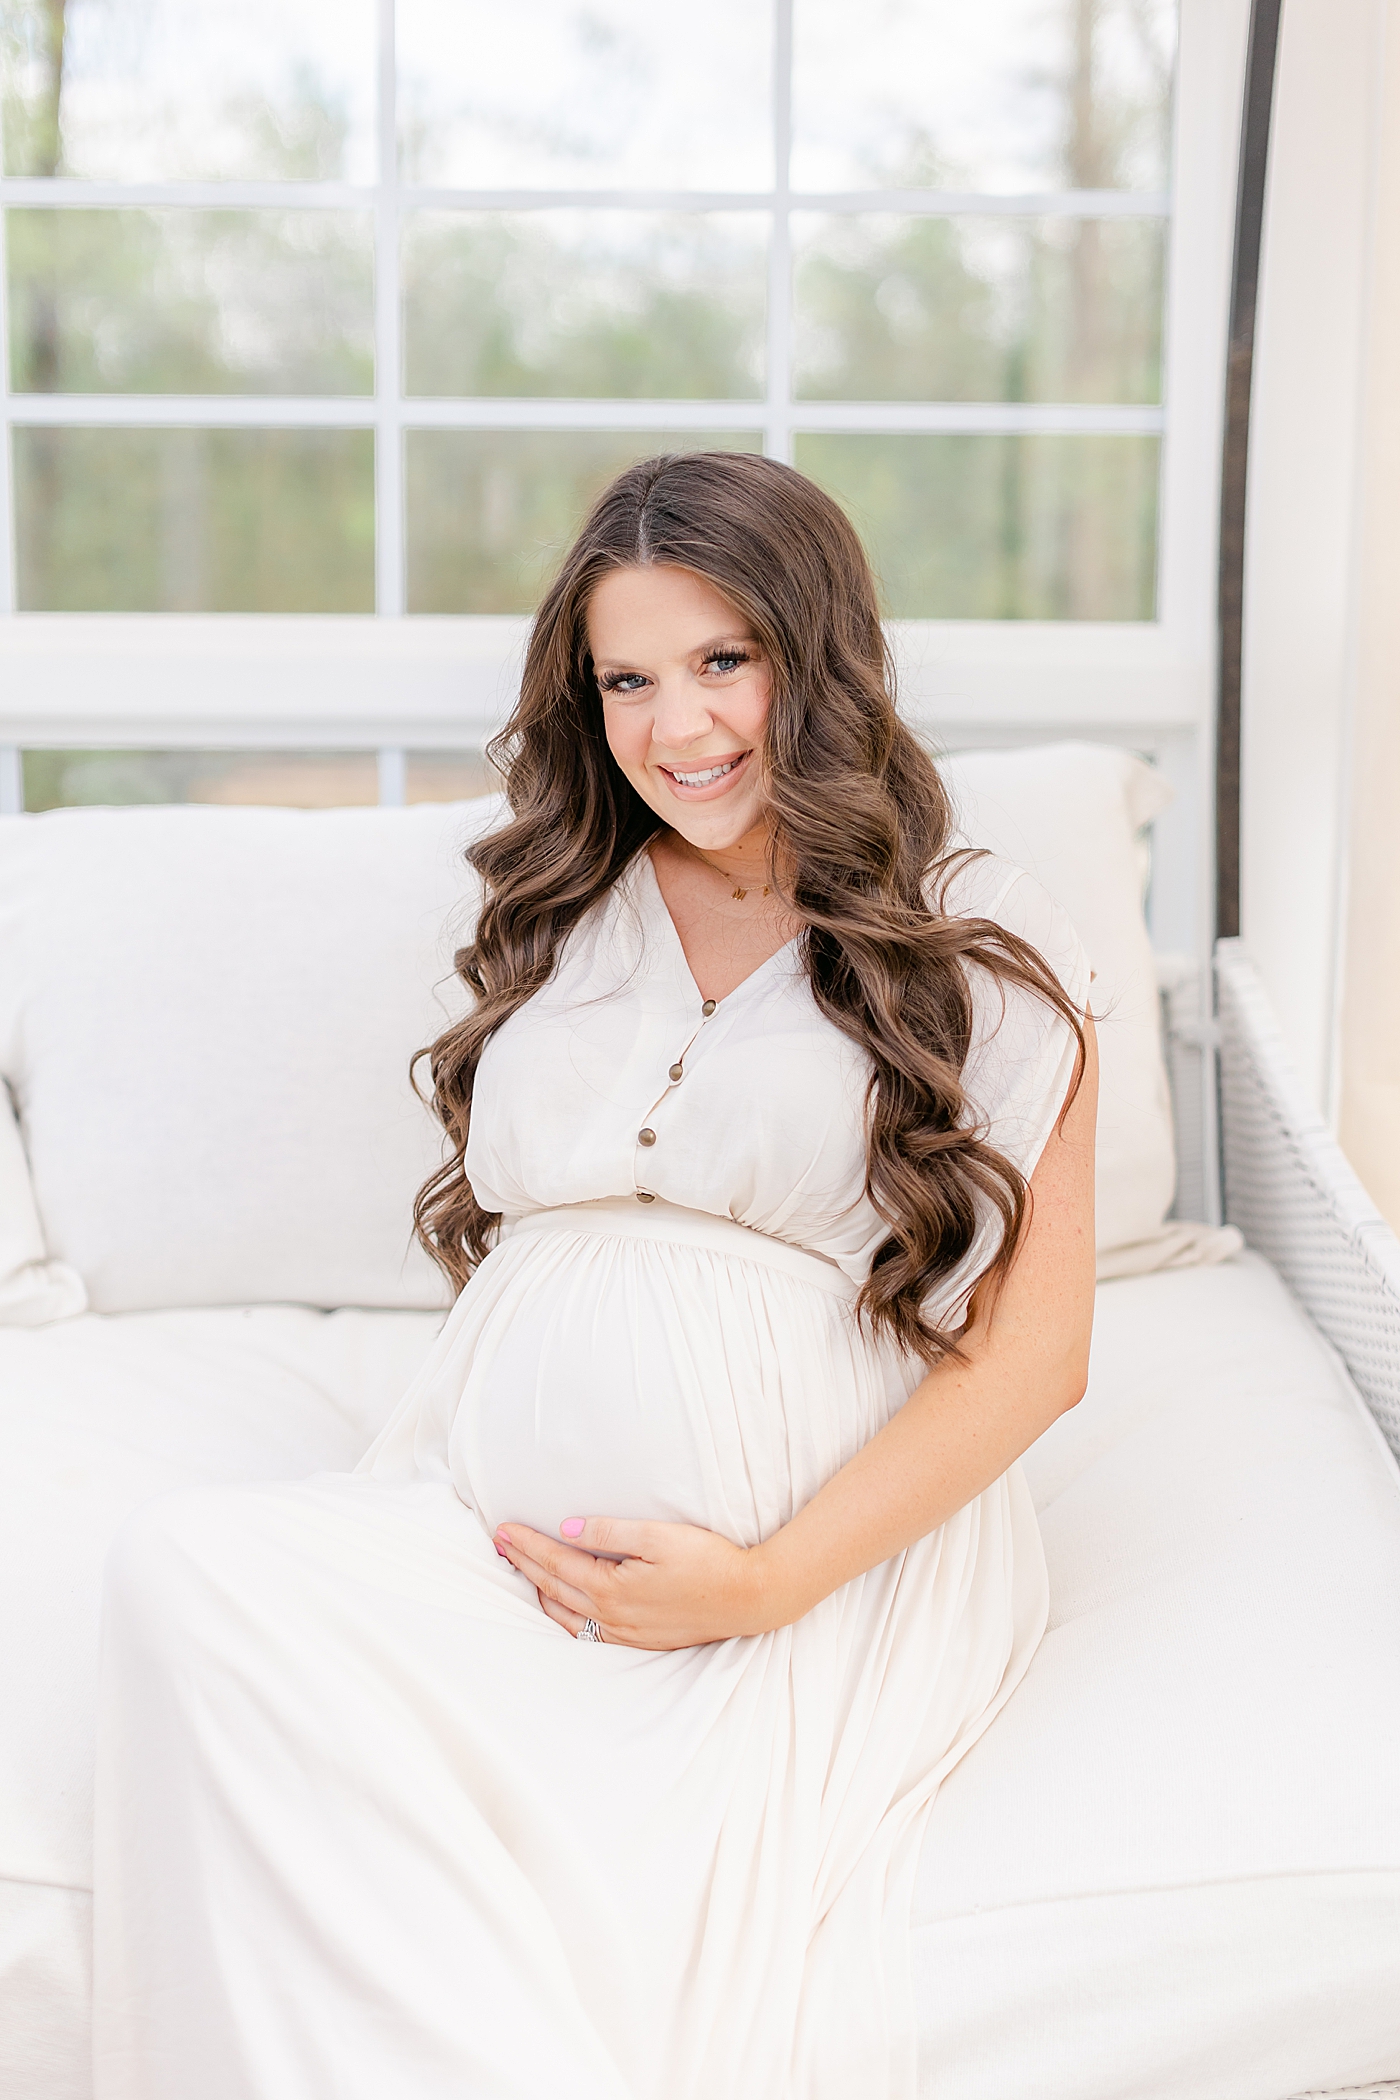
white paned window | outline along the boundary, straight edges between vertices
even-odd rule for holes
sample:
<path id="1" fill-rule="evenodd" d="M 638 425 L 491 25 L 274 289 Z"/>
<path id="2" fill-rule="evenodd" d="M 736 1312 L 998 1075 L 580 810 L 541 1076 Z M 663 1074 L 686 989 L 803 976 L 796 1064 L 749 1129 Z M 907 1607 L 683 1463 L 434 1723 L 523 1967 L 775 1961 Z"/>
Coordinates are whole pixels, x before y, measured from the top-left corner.
<path id="1" fill-rule="evenodd" d="M 716 0 L 689 10 L 613 0 L 2 0 L 4 242 L 0 502 L 0 744 L 23 750 L 28 803 L 134 794 L 142 762 L 158 795 L 251 793 L 278 749 L 321 750 L 324 796 L 343 799 L 463 778 L 503 703 L 525 616 L 591 496 L 620 465 L 655 450 L 759 448 L 810 473 L 846 506 L 871 550 L 917 703 L 966 728 L 1200 722 L 1208 689 L 1214 452 L 1242 0 Z M 373 779 L 355 751 L 387 749 Z"/>

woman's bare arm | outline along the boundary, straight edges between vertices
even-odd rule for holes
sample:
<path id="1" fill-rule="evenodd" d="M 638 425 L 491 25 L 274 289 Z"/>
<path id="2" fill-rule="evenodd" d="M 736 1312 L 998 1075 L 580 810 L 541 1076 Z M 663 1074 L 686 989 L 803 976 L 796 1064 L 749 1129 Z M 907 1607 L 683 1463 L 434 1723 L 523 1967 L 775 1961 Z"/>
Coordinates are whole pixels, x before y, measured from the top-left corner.
<path id="1" fill-rule="evenodd" d="M 1049 1139 L 1031 1179 L 1028 1215 L 1016 1258 L 999 1291 L 977 1293 L 961 1361 L 945 1362 L 929 1373 L 890 1421 L 789 1523 L 760 1545 L 746 1550 L 698 1527 L 600 1518 L 583 1519 L 575 1543 L 562 1544 L 514 1523 L 497 1532 L 498 1548 L 538 1587 L 544 1609 L 571 1633 L 592 1616 L 609 1640 L 649 1648 L 670 1648 L 772 1630 L 797 1620 L 833 1591 L 927 1535 L 990 1486 L 1085 1391 L 1094 1291 L 1094 1135 L 1097 1099 L 1097 1056 L 1092 1022 L 1086 1022 L 1087 1063 L 1079 1091 Z"/>
<path id="2" fill-rule="evenodd" d="M 774 1604 L 773 1624 L 787 1623 L 839 1586 L 926 1535 L 994 1482 L 1085 1391 L 1094 1293 L 1093 1136 L 1098 1081 L 1091 1023 L 1084 1083 L 1058 1130 L 1052 1133 L 1032 1178 L 1030 1215 L 1017 1256 L 1000 1292 L 978 1305 L 963 1345 L 966 1362 L 946 1362 L 927 1376 L 892 1420 L 756 1553 Z"/>

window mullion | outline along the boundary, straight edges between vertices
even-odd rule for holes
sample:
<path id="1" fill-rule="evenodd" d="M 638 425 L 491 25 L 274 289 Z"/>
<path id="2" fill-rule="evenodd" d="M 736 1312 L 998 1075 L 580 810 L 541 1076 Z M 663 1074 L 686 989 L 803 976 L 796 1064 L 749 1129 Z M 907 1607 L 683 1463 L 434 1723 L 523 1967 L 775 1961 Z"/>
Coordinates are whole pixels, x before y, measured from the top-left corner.
<path id="1" fill-rule="evenodd" d="M 405 429 L 599 430 L 748 430 L 771 424 L 827 432 L 910 434 L 922 432 L 996 433 L 1154 434 L 1165 428 L 1165 410 L 1158 404 L 976 401 L 805 401 L 797 405 L 773 389 L 765 399 L 658 399 L 653 397 L 461 396 L 380 400 L 369 397 L 285 397 L 254 395 L 49 394 L 11 395 L 4 409 L 11 427 L 169 429 L 337 429 L 392 428 L 399 437 Z"/>
<path id="2" fill-rule="evenodd" d="M 9 416 L 10 396 L 9 387 L 10 367 L 8 298 L 8 272 L 5 213 L 0 209 L 0 617 L 13 612 L 17 601 L 17 575 L 12 478 L 13 451 Z"/>
<path id="3" fill-rule="evenodd" d="M 765 450 L 770 457 L 792 463 L 791 373 L 791 277 L 790 188 L 793 24 L 793 0 L 775 0 L 772 96 L 774 168 L 775 185 L 769 247 L 766 352 L 767 379 Z"/>
<path id="4" fill-rule="evenodd" d="M 113 392 L 108 394 L 10 394 L 4 410 L 11 424 L 46 427 L 223 428 L 227 427 L 352 429 L 373 427 L 378 412 L 371 396 L 279 396 L 251 393 L 202 396 Z"/>
<path id="5" fill-rule="evenodd" d="M 376 610 L 382 616 L 401 616 L 405 606 L 403 443 L 400 410 L 401 394 L 400 257 L 396 91 L 395 0 L 378 0 L 378 87 L 377 116 L 379 179 L 375 211 L 375 526 Z"/>
<path id="6" fill-rule="evenodd" d="M 307 181 L 249 181 L 237 180 L 152 182 L 59 177 L 0 177 L 0 202 L 8 206 L 52 210 L 126 209 L 167 207 L 210 210 L 257 209 L 363 210 L 373 204 L 376 192 L 370 187 L 346 183 Z"/>
<path id="7" fill-rule="evenodd" d="M 1171 217 L 1172 201 L 1169 192 L 1125 190 L 1076 190 L 1014 193 L 946 191 L 927 189 L 873 189 L 868 191 L 792 192 L 790 200 L 793 209 L 836 215 L 894 214 L 911 217 L 1154 218 Z"/>
<path id="8" fill-rule="evenodd" d="M 341 211 L 374 208 L 378 187 L 309 181 L 126 182 L 68 178 L 0 177 L 0 202 L 9 207 L 54 210 L 177 208 L 208 210 L 281 209 Z M 1170 217 L 1173 204 L 1169 193 L 1125 189 L 1007 193 L 873 188 L 869 190 L 791 192 L 791 208 L 846 216 L 878 212 L 914 216 L 1066 217 L 1071 218 Z M 489 189 L 401 185 L 398 199 L 404 208 L 450 210 L 612 210 L 757 212 L 771 209 L 770 192 L 685 190 Z"/>

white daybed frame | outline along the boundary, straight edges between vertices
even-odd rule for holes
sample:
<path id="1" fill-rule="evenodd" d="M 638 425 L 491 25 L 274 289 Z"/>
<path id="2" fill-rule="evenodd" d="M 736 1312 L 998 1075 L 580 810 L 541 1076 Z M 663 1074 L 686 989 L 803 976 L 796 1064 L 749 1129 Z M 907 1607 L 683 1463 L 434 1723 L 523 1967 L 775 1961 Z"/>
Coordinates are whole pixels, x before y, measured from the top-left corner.
<path id="1" fill-rule="evenodd" d="M 1400 1241 L 1372 1203 L 1323 1119 L 1308 1100 L 1294 1073 L 1261 983 L 1240 941 L 1231 938 L 1216 944 L 1216 978 L 1221 1158 L 1225 1217 L 1271 1262 L 1345 1364 L 1393 1452 L 1400 1458 Z"/>
<path id="2" fill-rule="evenodd" d="M 1163 1030 L 1178 1161 L 1174 1217 L 1232 1224 L 1269 1260 L 1345 1365 L 1391 1450 L 1400 1460 L 1400 1239 L 1377 1210 L 1298 1077 L 1260 979 L 1241 940 L 1229 937 L 1215 943 L 1213 998 L 1202 998 L 1202 973 L 1189 955 L 1157 956 Z"/>

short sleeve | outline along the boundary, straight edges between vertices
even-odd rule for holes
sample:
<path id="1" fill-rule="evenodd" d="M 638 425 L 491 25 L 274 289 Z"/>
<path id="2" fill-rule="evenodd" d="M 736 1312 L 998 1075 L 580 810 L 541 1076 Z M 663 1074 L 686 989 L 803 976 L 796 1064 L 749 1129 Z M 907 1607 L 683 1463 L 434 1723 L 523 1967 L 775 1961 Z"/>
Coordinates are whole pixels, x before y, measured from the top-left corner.
<path id="1" fill-rule="evenodd" d="M 962 1074 L 969 1119 L 1029 1181 L 1068 1095 L 1078 1055 L 1078 1041 L 1069 1024 L 1044 998 L 973 963 L 968 969 L 973 1001 L 973 1034 Z M 948 916 L 987 918 L 1020 937 L 1046 961 L 1076 1012 L 1087 1008 L 1091 972 L 1087 957 L 1069 918 L 1036 878 L 997 856 L 978 852 L 956 867 L 948 882 L 933 884 L 929 901 Z M 973 1289 L 995 1255 L 1002 1228 L 988 1202 L 971 1247 L 955 1271 L 941 1279 L 925 1302 L 925 1316 L 944 1329 L 955 1329 L 965 1317 Z"/>
<path id="2" fill-rule="evenodd" d="M 974 965 L 969 969 L 974 1005 L 973 1037 L 962 1077 L 972 1112 L 993 1143 L 1029 1179 L 1065 1102 L 1078 1058 L 1078 1042 L 1069 1024 L 1042 997 Z M 1069 918 L 1039 881 L 1013 864 L 990 855 L 976 855 L 956 871 L 943 893 L 942 907 L 949 915 L 988 918 L 1023 940 L 1046 961 L 1075 1012 L 1084 1013 L 1088 1004 L 1091 972 L 1085 951 Z"/>

